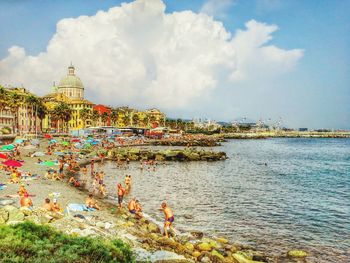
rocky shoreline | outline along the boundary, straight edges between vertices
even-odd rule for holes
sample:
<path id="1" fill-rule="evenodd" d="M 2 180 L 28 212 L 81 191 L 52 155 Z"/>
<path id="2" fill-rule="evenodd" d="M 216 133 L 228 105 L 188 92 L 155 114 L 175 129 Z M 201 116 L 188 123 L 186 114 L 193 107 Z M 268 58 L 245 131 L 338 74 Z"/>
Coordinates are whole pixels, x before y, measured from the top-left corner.
<path id="1" fill-rule="evenodd" d="M 292 131 L 290 132 L 279 131 L 275 132 L 246 132 L 228 133 L 218 134 L 217 137 L 220 137 L 224 139 L 257 139 L 280 138 L 350 138 L 350 132 L 300 132 Z"/>
<path id="2" fill-rule="evenodd" d="M 192 148 L 180 149 L 154 150 L 141 148 L 117 148 L 104 152 L 108 158 L 115 160 L 119 160 L 124 161 L 128 159 L 131 161 L 147 161 L 151 160 L 160 161 L 218 161 L 227 159 L 226 152 L 221 152 L 198 150 Z"/>
<path id="3" fill-rule="evenodd" d="M 90 212 L 76 212 L 67 214 L 63 216 L 46 212 L 39 208 L 45 198 L 53 192 L 60 192 L 59 202 L 64 208 L 70 203 L 84 203 L 87 196 L 87 190 L 69 186 L 66 182 L 46 180 L 39 177 L 32 181 L 24 182 L 29 193 L 34 193 L 33 199 L 34 205 L 33 211 L 18 208 L 15 204 L 19 202 L 17 198 L 6 198 L 6 195 L 16 193 L 18 185 L 9 183 L 2 193 L 4 197 L 0 198 L 0 224 L 15 224 L 28 220 L 38 224 L 49 225 L 60 231 L 72 235 L 98 237 L 109 239 L 119 238 L 131 246 L 136 256 L 136 262 L 178 263 L 183 262 L 200 262 L 207 263 L 222 262 L 245 263 L 274 262 L 297 262 L 299 257 L 283 255 L 276 257 L 257 251 L 253 248 L 232 242 L 223 237 L 210 237 L 201 232 L 195 231 L 177 233 L 177 237 L 166 238 L 162 235 L 159 226 L 149 218 L 138 220 L 126 210 L 118 210 L 113 200 L 97 198 L 102 210 Z M 217 160 L 225 159 L 227 154 L 208 151 L 200 151 L 188 149 L 177 149 L 157 151 L 134 148 L 117 148 L 106 152 L 108 158 L 126 157 L 136 161 L 146 158 L 156 158 L 159 153 L 167 160 L 180 161 L 187 157 L 184 153 L 194 155 L 199 162 L 203 155 L 203 160 L 208 161 L 213 158 L 204 156 L 216 156 Z M 35 159 L 28 157 L 24 157 L 23 169 L 30 171 L 34 174 L 38 174 L 42 177 L 47 168 L 35 164 Z M 80 165 L 88 164 L 91 159 L 99 160 L 96 156 L 96 151 L 92 151 L 79 161 Z M 43 156 L 43 160 L 50 160 L 52 156 Z"/>

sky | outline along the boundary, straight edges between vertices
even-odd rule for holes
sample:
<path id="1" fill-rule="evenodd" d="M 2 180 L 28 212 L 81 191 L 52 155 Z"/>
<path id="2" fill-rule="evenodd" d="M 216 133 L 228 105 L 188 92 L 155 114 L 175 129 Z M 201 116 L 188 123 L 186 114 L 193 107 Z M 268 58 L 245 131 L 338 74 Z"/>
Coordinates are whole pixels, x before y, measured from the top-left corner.
<path id="1" fill-rule="evenodd" d="M 85 87 L 85 97 L 93 102 L 113 106 L 128 106 L 143 109 L 155 107 L 165 112 L 171 118 L 210 118 L 218 121 L 261 120 L 271 124 L 279 122 L 285 127 L 294 127 L 350 129 L 350 1 L 344 0 L 192 0 L 146 0 L 126 1 L 76 0 L 72 1 L 14 0 L 1 0 L 0 7 L 0 84 L 7 86 L 22 86 L 39 95 L 50 93 L 54 82 L 58 84 L 60 79 L 67 74 L 67 66 L 72 62 Z"/>

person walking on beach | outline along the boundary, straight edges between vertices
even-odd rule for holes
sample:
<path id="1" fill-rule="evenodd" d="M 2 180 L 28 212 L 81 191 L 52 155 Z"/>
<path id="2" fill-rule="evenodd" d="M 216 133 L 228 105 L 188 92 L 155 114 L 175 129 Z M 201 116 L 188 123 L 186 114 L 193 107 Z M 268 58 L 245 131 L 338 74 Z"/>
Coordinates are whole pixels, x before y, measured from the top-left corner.
<path id="1" fill-rule="evenodd" d="M 165 216 L 164 229 L 164 233 L 167 238 L 169 237 L 168 234 L 168 228 L 172 230 L 174 233 L 174 230 L 172 226 L 172 224 L 174 221 L 174 214 L 173 212 L 164 201 L 161 206 L 161 210 L 162 210 Z"/>
<path id="2" fill-rule="evenodd" d="M 125 193 L 125 190 L 119 182 L 118 185 L 118 206 L 120 210 L 122 207 L 123 198 Z"/>

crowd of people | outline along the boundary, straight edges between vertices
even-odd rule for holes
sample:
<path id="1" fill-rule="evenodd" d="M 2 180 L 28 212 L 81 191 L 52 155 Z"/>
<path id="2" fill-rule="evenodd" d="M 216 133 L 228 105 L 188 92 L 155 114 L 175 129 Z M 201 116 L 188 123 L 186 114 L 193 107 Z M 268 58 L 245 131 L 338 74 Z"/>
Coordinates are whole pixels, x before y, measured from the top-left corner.
<path id="1" fill-rule="evenodd" d="M 86 207 L 100 211 L 101 207 L 95 197 L 106 198 L 107 194 L 106 185 L 104 181 L 106 175 L 105 172 L 98 168 L 102 167 L 106 156 L 102 153 L 97 153 L 95 158 L 90 161 L 89 170 L 86 165 L 80 166 L 81 156 L 78 149 L 71 143 L 62 144 L 59 140 L 52 140 L 47 146 L 45 154 L 52 157 L 58 152 L 63 154 L 57 155 L 56 160 L 49 159 L 56 168 L 50 167 L 40 179 L 65 182 L 72 187 L 82 187 L 89 188 L 89 194 L 85 201 Z M 33 209 L 33 195 L 29 194 L 22 179 L 34 176 L 29 172 L 25 172 L 21 171 L 16 167 L 1 165 L 0 168 L 10 175 L 9 183 L 18 184 L 20 185 L 17 192 L 20 206 L 29 209 Z M 117 209 L 122 209 L 125 201 L 125 197 L 131 194 L 132 184 L 132 176 L 129 174 L 124 177 L 124 182 L 117 183 L 116 188 L 116 194 L 118 202 Z M 140 219 L 144 216 L 142 206 L 139 200 L 135 197 L 131 197 L 128 201 L 126 206 L 128 212 L 136 218 Z M 64 210 L 59 203 L 57 198 L 50 199 L 49 197 L 45 198 L 41 207 L 46 211 L 63 215 Z M 164 234 L 168 236 L 167 228 L 171 228 L 174 221 L 174 216 L 173 212 L 166 203 L 162 203 L 161 208 L 165 215 L 164 230 Z M 7 155 L 10 160 L 22 161 L 20 148 L 24 145 L 16 145 L 13 151 Z M 156 161 L 140 161 L 140 169 L 155 170 L 157 165 Z M 106 150 L 114 146 L 114 144 L 102 139 L 94 148 Z M 116 159 L 117 168 L 127 168 L 130 162 L 130 159 L 122 160 Z M 36 164 L 41 165 L 46 163 L 38 157 Z M 141 140 L 139 143 L 145 143 Z M 32 152 L 29 156 L 33 156 Z"/>

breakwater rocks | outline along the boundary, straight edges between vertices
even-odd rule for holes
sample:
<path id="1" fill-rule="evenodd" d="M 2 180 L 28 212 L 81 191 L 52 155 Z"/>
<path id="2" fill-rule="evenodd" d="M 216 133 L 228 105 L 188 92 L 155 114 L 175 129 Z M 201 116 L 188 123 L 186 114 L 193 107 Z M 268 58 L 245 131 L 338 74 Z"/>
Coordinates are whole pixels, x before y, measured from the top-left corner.
<path id="1" fill-rule="evenodd" d="M 127 159 L 127 158 L 131 161 L 138 161 L 142 160 L 146 161 L 148 160 L 163 161 L 216 161 L 228 159 L 225 152 L 219 152 L 209 151 L 190 149 L 179 149 L 159 150 L 155 150 L 132 148 L 116 148 L 107 152 L 107 157 L 114 159 L 118 159 L 122 161 Z"/>
<path id="2" fill-rule="evenodd" d="M 163 140 L 165 139 L 159 140 L 152 140 L 148 141 L 149 146 L 150 145 L 157 146 L 175 146 L 194 147 L 210 147 L 221 146 L 220 142 L 225 141 L 221 138 L 212 138 L 210 139 L 191 139 L 171 140 Z"/>
<path id="3" fill-rule="evenodd" d="M 277 132 L 246 132 L 228 133 L 220 134 L 219 136 L 224 139 L 257 139 L 278 138 L 350 138 L 350 132 L 301 132 L 293 131 L 289 132 L 279 131 Z"/>

